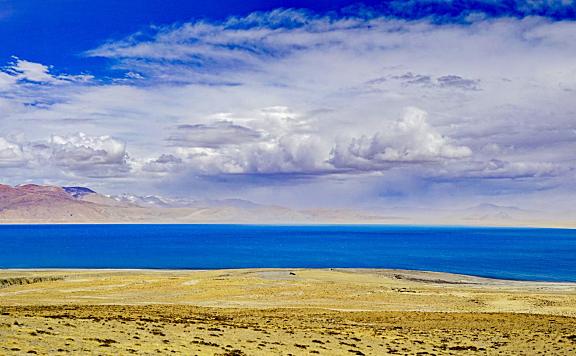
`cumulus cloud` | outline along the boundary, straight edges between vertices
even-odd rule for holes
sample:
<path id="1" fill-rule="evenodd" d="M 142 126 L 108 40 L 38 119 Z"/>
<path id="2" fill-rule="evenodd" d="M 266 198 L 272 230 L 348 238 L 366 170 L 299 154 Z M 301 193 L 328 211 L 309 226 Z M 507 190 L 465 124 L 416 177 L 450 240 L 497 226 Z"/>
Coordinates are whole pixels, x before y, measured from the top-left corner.
<path id="1" fill-rule="evenodd" d="M 24 152 L 21 145 L 15 142 L 10 141 L 4 137 L 0 137 L 0 167 L 4 168 L 13 167 L 20 167 L 27 164 L 27 160 Z"/>
<path id="2" fill-rule="evenodd" d="M 12 65 L 8 67 L 9 73 L 14 75 L 17 79 L 21 80 L 25 80 L 33 82 L 52 82 L 56 80 L 49 72 L 48 66 L 38 63 L 31 62 L 24 60 L 16 59 L 16 62 Z"/>
<path id="3" fill-rule="evenodd" d="M 327 150 L 324 143 L 319 138 L 305 135 L 289 134 L 269 139 L 262 142 L 223 147 L 218 149 L 202 148 L 180 149 L 179 153 L 184 156 L 192 170 L 200 174 L 280 174 L 284 173 L 291 174 L 313 174 L 321 172 L 330 173 L 331 167 L 326 163 L 327 155 Z"/>
<path id="4" fill-rule="evenodd" d="M 73 179 L 108 178 L 123 177 L 130 173 L 133 169 L 124 143 L 108 136 L 92 136 L 81 133 L 62 136 L 54 135 L 38 140 L 29 140 L 22 136 L 16 138 L 12 137 L 0 137 L 0 168 L 3 168 L 4 179 L 15 178 L 14 185 L 22 180 L 39 179 L 43 181 Z"/>
<path id="5" fill-rule="evenodd" d="M 331 163 L 338 168 L 352 168 L 362 170 L 375 170 L 388 168 L 399 163 L 421 163 L 439 161 L 449 159 L 456 159 L 465 158 L 471 156 L 471 151 L 468 147 L 451 144 L 448 139 L 442 136 L 439 132 L 429 125 L 426 112 L 415 108 L 409 108 L 402 119 L 381 131 L 369 136 L 364 135 L 358 138 L 352 138 L 349 142 L 339 143 L 332 152 Z"/>
<path id="6" fill-rule="evenodd" d="M 182 167 L 183 160 L 182 159 L 171 154 L 163 154 L 156 159 L 150 160 L 145 163 L 142 169 L 148 172 L 161 173 L 168 173 L 173 172 L 177 170 Z"/>
<path id="7" fill-rule="evenodd" d="M 408 108 L 402 120 L 384 125 L 379 133 L 339 140 L 307 132 L 310 128 L 302 125 L 302 119 L 286 108 L 267 108 L 259 111 L 260 117 L 256 116 L 249 120 L 244 119 L 248 125 L 260 126 L 258 133 L 252 129 L 227 122 L 226 124 L 185 126 L 178 128 L 192 131 L 192 135 L 177 140 L 170 136 L 171 143 L 179 148 L 178 153 L 197 173 L 214 174 L 276 174 L 283 173 L 306 174 L 338 174 L 344 171 L 356 170 L 361 171 L 381 171 L 395 166 L 409 163 L 414 164 L 467 158 L 472 154 L 468 147 L 455 145 L 429 125 L 426 112 L 416 108 Z"/>
<path id="8" fill-rule="evenodd" d="M 100 177 L 115 176 L 122 175 L 129 171 L 129 165 L 127 159 L 126 147 L 124 143 L 108 136 L 89 136 L 83 133 L 66 136 L 53 136 L 50 143 L 52 151 L 50 159 L 58 166 L 79 176 Z"/>

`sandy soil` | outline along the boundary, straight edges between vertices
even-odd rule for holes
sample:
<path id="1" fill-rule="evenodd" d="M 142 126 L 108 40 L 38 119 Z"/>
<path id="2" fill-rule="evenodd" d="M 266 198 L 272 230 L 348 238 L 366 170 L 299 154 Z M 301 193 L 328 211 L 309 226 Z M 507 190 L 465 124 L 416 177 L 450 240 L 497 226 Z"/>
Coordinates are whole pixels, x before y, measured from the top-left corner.
<path id="1" fill-rule="evenodd" d="M 251 270 L 177 271 L 0 270 L 0 354 L 56 354 L 64 352 L 119 355 L 131 353 L 146 354 L 249 355 L 280 354 L 372 355 L 393 354 L 576 354 L 576 284 L 506 281 L 440 273 L 388 270 L 313 269 L 276 270 Z"/>

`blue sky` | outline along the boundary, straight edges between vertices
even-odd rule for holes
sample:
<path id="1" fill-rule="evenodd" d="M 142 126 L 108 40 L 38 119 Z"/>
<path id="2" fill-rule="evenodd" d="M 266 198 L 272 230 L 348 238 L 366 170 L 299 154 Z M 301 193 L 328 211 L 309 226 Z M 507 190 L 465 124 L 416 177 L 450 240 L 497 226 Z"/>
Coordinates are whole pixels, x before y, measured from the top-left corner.
<path id="1" fill-rule="evenodd" d="M 221 20 L 231 16 L 245 16 L 256 11 L 266 12 L 279 8 L 292 8 L 305 9 L 318 14 L 331 12 L 342 15 L 361 7 L 390 17 L 414 19 L 431 17 L 439 21 L 458 22 L 473 12 L 492 17 L 539 15 L 559 20 L 576 18 L 576 10 L 571 2 L 555 1 L 369 1 L 358 2 L 351 0 L 316 0 L 312 1 L 260 0 L 239 1 L 231 0 L 214 1 L 158 0 L 127 0 L 123 1 L 109 0 L 94 1 L 88 0 L 0 0 L 0 36 L 3 40 L 0 50 L 0 60 L 5 63 L 14 55 L 33 61 L 49 63 L 62 71 L 85 71 L 105 75 L 109 67 L 107 62 L 93 58 L 87 58 L 81 55 L 85 50 L 96 47 L 107 40 L 124 37 L 152 26 L 160 26 L 200 19 Z"/>
<path id="2" fill-rule="evenodd" d="M 571 1 L 406 1 L 356 3 L 351 1 L 67 1 L 0 1 L 0 168 L 4 184 L 29 182 L 69 185 L 86 185 L 106 193 L 156 194 L 194 198 L 243 198 L 265 203 L 310 207 L 359 207 L 369 209 L 387 206 L 430 207 L 464 207 L 484 203 L 524 206 L 547 210 L 570 209 L 575 194 L 576 136 L 574 95 L 576 88 L 575 4 Z"/>
<path id="3" fill-rule="evenodd" d="M 306 8 L 316 12 L 336 11 L 355 4 L 351 0 L 287 1 L 272 0 L 262 1 L 243 1 L 225 0 L 221 1 L 151 0 L 127 0 L 123 1 L 109 0 L 94 1 L 88 0 L 22 0 L 18 1 L 2 0 L 0 4 L 0 36 L 3 40 L 3 45 L 0 51 L 0 58 L 4 63 L 16 54 L 29 60 L 50 63 L 60 70 L 87 71 L 104 74 L 107 68 L 105 62 L 82 57 L 81 53 L 88 49 L 96 47 L 108 39 L 121 38 L 154 25 L 159 26 L 199 19 L 221 20 L 231 16 L 245 16 L 255 11 L 270 11 L 280 7 L 289 8 Z"/>

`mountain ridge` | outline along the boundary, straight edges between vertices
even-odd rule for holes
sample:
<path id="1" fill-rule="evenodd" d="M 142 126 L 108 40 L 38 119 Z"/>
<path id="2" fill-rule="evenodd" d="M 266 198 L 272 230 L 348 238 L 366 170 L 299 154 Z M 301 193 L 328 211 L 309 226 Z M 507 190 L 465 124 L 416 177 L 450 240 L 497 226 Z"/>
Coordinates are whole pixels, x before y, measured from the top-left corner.
<path id="1" fill-rule="evenodd" d="M 167 198 L 152 195 L 140 196 L 131 194 L 113 195 L 104 195 L 90 188 L 81 186 L 68 186 L 64 187 L 49 185 L 26 184 L 13 186 L 0 184 L 0 224 L 22 224 L 125 223 L 237 223 L 260 224 L 340 224 L 455 225 L 508 226 L 530 226 L 571 227 L 576 225 L 571 221 L 560 223 L 548 220 L 535 211 L 487 203 L 480 204 L 466 209 L 448 210 L 419 208 L 414 210 L 386 208 L 380 211 L 364 211 L 351 209 L 321 208 L 295 209 L 274 205 L 265 205 L 242 199 L 212 199 L 194 200 Z"/>

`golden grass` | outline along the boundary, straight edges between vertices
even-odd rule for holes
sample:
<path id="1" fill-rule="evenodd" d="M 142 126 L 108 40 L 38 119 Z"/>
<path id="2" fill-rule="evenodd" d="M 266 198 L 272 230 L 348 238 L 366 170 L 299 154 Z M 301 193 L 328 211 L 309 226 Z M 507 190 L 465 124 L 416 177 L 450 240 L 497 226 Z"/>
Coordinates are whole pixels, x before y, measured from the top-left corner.
<path id="1" fill-rule="evenodd" d="M 129 353 L 148 354 L 248 355 L 283 354 L 369 355 L 396 354 L 576 354 L 576 284 L 501 281 L 440 273 L 376 270 L 279 270 L 261 269 L 252 270 L 178 271 L 0 271 L 0 279 L 27 278 L 46 278 L 33 284 L 11 285 L 0 289 L 0 354 L 55 354 L 62 352 L 120 355 Z"/>

